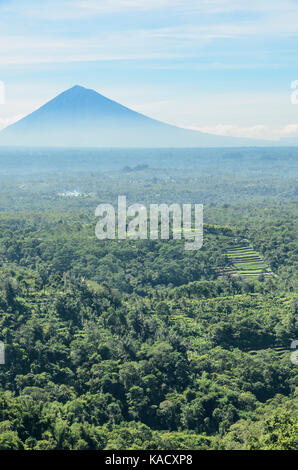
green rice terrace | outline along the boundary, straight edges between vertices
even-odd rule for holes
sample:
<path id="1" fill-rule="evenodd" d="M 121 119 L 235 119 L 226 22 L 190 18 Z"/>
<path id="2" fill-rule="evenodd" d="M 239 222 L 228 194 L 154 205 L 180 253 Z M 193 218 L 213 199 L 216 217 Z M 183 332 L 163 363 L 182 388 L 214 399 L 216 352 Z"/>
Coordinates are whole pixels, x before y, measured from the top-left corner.
<path id="1" fill-rule="evenodd" d="M 226 254 L 231 262 L 229 274 L 234 275 L 239 275 L 243 277 L 257 277 L 261 275 L 273 275 L 270 269 L 262 259 L 259 253 L 254 250 L 251 246 L 247 245 L 237 245 L 227 251 Z"/>

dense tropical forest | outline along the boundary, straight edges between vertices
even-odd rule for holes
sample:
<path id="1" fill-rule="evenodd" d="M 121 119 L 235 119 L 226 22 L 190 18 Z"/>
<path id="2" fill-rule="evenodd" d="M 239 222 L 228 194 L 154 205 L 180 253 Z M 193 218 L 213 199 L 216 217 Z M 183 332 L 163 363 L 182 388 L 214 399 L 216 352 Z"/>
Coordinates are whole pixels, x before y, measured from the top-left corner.
<path id="1" fill-rule="evenodd" d="M 0 150 L 0 339 L 5 345 L 5 364 L 0 364 L 0 450 L 182 449 L 217 450 L 298 449 L 297 426 L 298 420 L 297 365 L 291 361 L 291 342 L 298 340 L 297 267 L 297 188 L 295 175 L 298 149 L 119 150 Z M 129 203 L 204 203 L 204 244 L 199 251 L 185 251 L 183 240 L 97 240 L 95 209 L 102 202 L 116 205 L 118 195 L 126 195 Z"/>

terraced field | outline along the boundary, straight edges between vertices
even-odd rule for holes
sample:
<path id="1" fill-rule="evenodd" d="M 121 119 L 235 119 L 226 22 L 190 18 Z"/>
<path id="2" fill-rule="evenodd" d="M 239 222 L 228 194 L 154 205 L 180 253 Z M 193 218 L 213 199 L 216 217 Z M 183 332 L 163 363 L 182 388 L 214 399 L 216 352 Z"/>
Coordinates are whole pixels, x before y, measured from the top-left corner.
<path id="1" fill-rule="evenodd" d="M 251 246 L 247 245 L 238 245 L 228 250 L 226 254 L 229 258 L 231 262 L 231 274 L 237 274 L 244 277 L 257 277 L 262 274 L 267 275 L 273 275 L 270 269 L 262 259 L 259 253 L 255 251 Z"/>

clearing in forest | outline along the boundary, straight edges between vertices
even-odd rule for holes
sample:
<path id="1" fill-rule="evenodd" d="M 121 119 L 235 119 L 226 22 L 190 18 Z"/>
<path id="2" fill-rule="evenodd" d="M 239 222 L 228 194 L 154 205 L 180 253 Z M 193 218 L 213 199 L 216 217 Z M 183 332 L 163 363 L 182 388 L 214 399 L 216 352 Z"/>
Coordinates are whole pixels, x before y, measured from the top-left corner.
<path id="1" fill-rule="evenodd" d="M 270 269 L 262 259 L 259 253 L 254 250 L 251 246 L 247 245 L 241 245 L 239 244 L 227 250 L 226 254 L 231 262 L 231 269 L 237 274 L 244 277 L 257 277 L 262 274 L 265 275 L 273 275 Z"/>

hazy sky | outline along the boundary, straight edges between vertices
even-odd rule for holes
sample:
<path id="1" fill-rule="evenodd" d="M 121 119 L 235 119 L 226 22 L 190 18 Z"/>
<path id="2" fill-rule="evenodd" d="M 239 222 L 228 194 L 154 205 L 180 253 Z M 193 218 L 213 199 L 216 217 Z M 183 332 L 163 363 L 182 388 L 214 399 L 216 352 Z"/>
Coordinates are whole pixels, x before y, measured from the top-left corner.
<path id="1" fill-rule="evenodd" d="M 0 80 L 4 82 L 6 90 L 6 103 L 0 105 L 0 128 L 30 112 L 63 90 L 77 84 L 92 88 L 103 94 L 147 115 L 180 126 L 229 135 L 271 138 L 298 136 L 298 105 L 290 104 L 291 82 L 298 79 L 298 0 L 54 0 L 0 0 Z"/>

